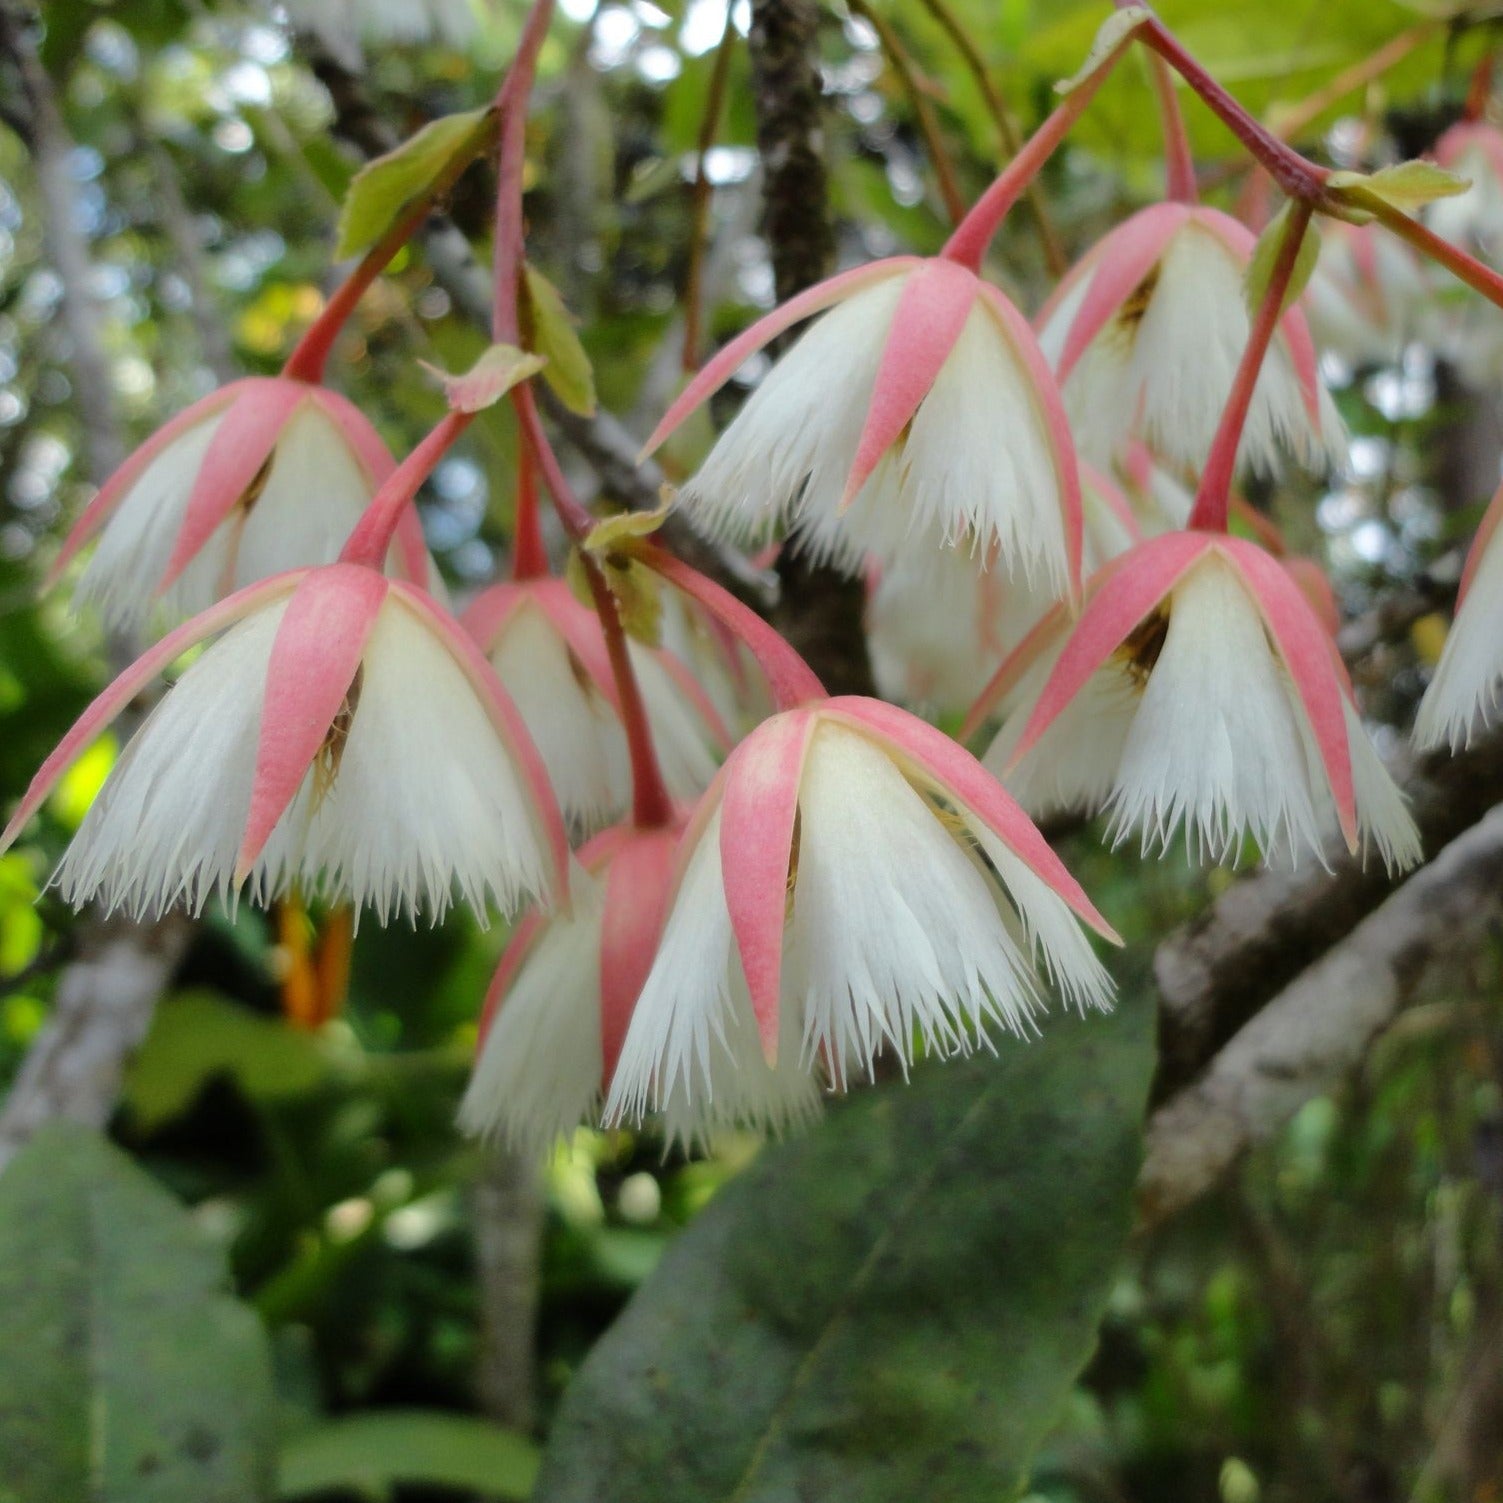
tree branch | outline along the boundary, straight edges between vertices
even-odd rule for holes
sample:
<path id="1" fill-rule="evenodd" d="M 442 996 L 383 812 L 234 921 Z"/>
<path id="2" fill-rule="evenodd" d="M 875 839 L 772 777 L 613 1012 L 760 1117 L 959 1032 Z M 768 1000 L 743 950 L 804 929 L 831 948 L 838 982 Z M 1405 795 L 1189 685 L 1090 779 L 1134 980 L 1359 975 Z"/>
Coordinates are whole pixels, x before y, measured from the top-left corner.
<path id="1" fill-rule="evenodd" d="M 1495 809 L 1353 928 L 1345 939 L 1296 977 L 1221 1050 L 1204 1077 L 1172 1097 L 1150 1120 L 1139 1192 L 1141 1223 L 1150 1228 L 1204 1193 L 1249 1147 L 1269 1137 L 1302 1105 L 1358 1063 L 1368 1047 L 1417 992 L 1432 963 L 1482 939 L 1503 920 L 1503 809 Z"/>

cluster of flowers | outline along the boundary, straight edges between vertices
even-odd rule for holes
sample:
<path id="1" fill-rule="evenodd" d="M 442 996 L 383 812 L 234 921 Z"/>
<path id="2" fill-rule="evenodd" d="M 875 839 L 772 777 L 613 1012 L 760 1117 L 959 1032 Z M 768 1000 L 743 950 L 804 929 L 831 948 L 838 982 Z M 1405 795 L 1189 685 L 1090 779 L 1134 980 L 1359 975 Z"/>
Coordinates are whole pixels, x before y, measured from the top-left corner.
<path id="1" fill-rule="evenodd" d="M 917 708 L 970 709 L 966 735 L 993 726 L 981 760 L 913 711 L 874 698 L 828 696 L 799 656 L 744 605 L 649 542 L 593 527 L 547 445 L 519 351 L 450 386 L 451 414 L 398 466 L 364 417 L 320 380 L 334 325 L 316 325 L 279 378 L 235 382 L 170 422 L 101 490 L 63 549 L 58 572 L 92 541 L 78 593 L 117 624 L 191 613 L 101 694 L 41 769 L 0 842 L 11 843 L 70 763 L 161 671 L 198 652 L 123 751 L 54 878 L 65 898 L 144 913 L 298 889 L 373 907 L 378 917 L 442 915 L 456 891 L 481 915 L 534 905 L 516 928 L 485 1005 L 480 1058 L 461 1113 L 467 1127 L 534 1148 L 581 1122 L 659 1120 L 667 1136 L 692 1142 L 725 1123 L 777 1128 L 804 1119 L 885 1052 L 906 1066 L 917 1049 L 952 1055 L 1034 1027 L 1051 990 L 1081 1009 L 1105 1005 L 1111 987 L 1087 934 L 1113 935 L 1029 817 L 1057 809 L 1107 810 L 1114 831 L 1228 860 L 1251 838 L 1269 859 L 1322 859 L 1333 835 L 1399 866 L 1419 858 L 1415 828 L 1362 726 L 1333 637 L 1332 600 L 1306 563 L 1227 529 L 1236 467 L 1337 462 L 1344 442 L 1300 308 L 1283 306 L 1306 217 L 1290 221 L 1256 311 L 1244 299 L 1253 233 L 1190 198 L 1141 211 L 1081 259 L 1032 326 L 980 269 L 991 234 L 1132 35 L 1120 25 L 1103 55 L 935 257 L 886 259 L 842 274 L 785 304 L 711 359 L 662 421 L 653 448 L 770 340 L 804 319 L 817 319 L 763 380 L 678 500 L 696 526 L 743 545 L 775 537 L 871 579 L 870 624 L 885 691 Z M 451 616 L 409 504 L 425 477 L 482 406 L 506 394 L 523 433 L 513 574 Z M 539 0 L 501 99 L 497 339 L 515 331 L 522 115 L 550 4 Z M 1460 741 L 1482 722 L 1503 661 L 1495 624 L 1469 618 L 1474 588 L 1424 711 L 1427 737 Z M 662 617 L 654 642 L 628 637 L 602 559 L 653 579 Z M 537 522 L 539 477 L 574 542 L 595 610 L 550 572 Z M 1484 533 L 1475 575 L 1503 572 Z"/>

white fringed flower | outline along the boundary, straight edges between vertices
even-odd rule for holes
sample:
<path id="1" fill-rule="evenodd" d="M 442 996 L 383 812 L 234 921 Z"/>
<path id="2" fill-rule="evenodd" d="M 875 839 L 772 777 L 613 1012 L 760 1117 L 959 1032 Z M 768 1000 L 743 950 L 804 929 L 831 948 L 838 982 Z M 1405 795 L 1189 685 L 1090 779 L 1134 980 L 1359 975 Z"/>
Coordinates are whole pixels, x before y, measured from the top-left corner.
<path id="1" fill-rule="evenodd" d="M 1267 859 L 1293 863 L 1306 852 L 1322 860 L 1327 834 L 1339 827 L 1351 850 L 1374 845 L 1390 869 L 1410 865 L 1420 856 L 1417 832 L 1361 725 L 1332 640 L 1285 567 L 1252 543 L 1206 532 L 1159 537 L 1124 556 L 1093 580 L 1085 612 L 1073 630 L 1059 612 L 1017 653 L 992 687 L 992 696 L 1010 696 L 1011 714 L 984 759 L 1032 807 L 1107 807 L 1116 839 L 1139 830 L 1145 847 L 1166 848 L 1182 827 L 1192 856 L 1220 860 L 1235 857 L 1244 838 L 1255 839 Z"/>
<path id="2" fill-rule="evenodd" d="M 1406 341 L 1417 333 L 1425 307 L 1434 300 L 1423 267 L 1409 246 L 1376 224 L 1356 225 L 1332 218 L 1323 224 L 1319 257 L 1304 296 L 1310 326 L 1321 351 L 1329 350 L 1352 367 L 1379 365 L 1397 360 Z"/>
<path id="3" fill-rule="evenodd" d="M 184 411 L 138 449 L 97 494 L 67 539 L 52 573 L 55 577 L 91 539 L 94 553 L 77 586 L 77 601 L 97 608 L 110 624 L 125 628 L 140 627 L 156 603 L 176 619 L 197 613 L 231 592 L 287 570 L 333 562 L 377 489 L 393 470 L 392 458 L 370 424 L 349 402 L 324 388 L 283 377 L 235 381 Z M 428 585 L 432 573 L 415 514 L 406 514 L 389 554 L 388 572 Z"/>
<path id="4" fill-rule="evenodd" d="M 566 850 L 561 819 L 538 757 L 517 714 L 475 646 L 423 592 L 354 564 L 286 574 L 241 592 L 170 634 L 104 690 L 40 770 L 2 841 L 8 845 L 72 761 L 150 680 L 192 647 L 208 642 L 128 744 L 71 844 L 54 880 L 73 904 L 97 900 L 140 917 L 182 902 L 196 913 L 210 897 L 231 898 L 247 880 L 258 900 L 281 894 L 295 881 L 304 891 L 372 907 L 383 923 L 394 913 L 443 915 L 456 890 L 483 917 L 490 900 L 510 911 L 522 899 L 556 892 Z"/>
<path id="5" fill-rule="evenodd" d="M 1425 222 L 1435 233 L 1464 248 L 1495 253 L 1503 242 L 1503 131 L 1483 121 L 1460 121 L 1446 131 L 1435 144 L 1434 157 L 1438 164 L 1471 184 L 1464 192 L 1435 199 L 1424 208 Z"/>
<path id="6" fill-rule="evenodd" d="M 1031 824 L 973 758 L 935 728 L 877 700 L 838 698 L 773 716 L 739 746 L 696 812 L 681 853 L 682 875 L 655 959 L 633 1015 L 606 1107 L 608 1121 L 633 1120 L 654 1108 L 712 1118 L 730 1110 L 772 1121 L 791 1108 L 779 1085 L 820 1070 L 840 1089 L 887 1047 L 907 1063 L 916 1043 L 943 1055 L 973 1049 L 993 1025 L 1026 1034 L 1043 1005 L 1042 971 L 1078 1006 L 1101 1005 L 1109 987 L 1076 918 L 1110 932 Z"/>
<path id="7" fill-rule="evenodd" d="M 487 996 L 478 1061 L 459 1113 L 462 1128 L 476 1135 L 501 1137 L 516 1151 L 534 1154 L 580 1125 L 597 1123 L 638 995 L 656 954 L 674 881 L 674 854 L 683 826 L 667 828 L 612 827 L 583 848 L 571 874 L 571 912 L 553 916 L 531 915 L 518 927 Z M 769 1069 L 755 1043 L 755 1024 L 747 1019 L 749 1050 L 728 1051 L 715 1067 L 713 1104 L 669 1096 L 655 1120 L 669 1143 L 702 1147 L 716 1129 L 735 1125 L 776 1132 L 805 1122 L 820 1110 L 820 1090 L 813 1075 L 794 1066 Z M 747 1054 L 745 1071 L 735 1060 L 738 1053 Z"/>
<path id="8" fill-rule="evenodd" d="M 590 829 L 624 814 L 630 801 L 631 774 L 617 691 L 598 617 L 577 601 L 563 579 L 540 578 L 494 585 L 476 599 L 463 616 L 463 624 L 484 650 L 531 732 L 566 816 L 575 828 Z M 628 647 L 666 786 L 675 799 L 692 799 L 707 786 L 732 739 L 712 702 L 688 668 L 673 653 L 629 639 Z"/>
<path id="9" fill-rule="evenodd" d="M 766 375 L 679 498 L 698 526 L 745 544 L 766 538 L 786 524 L 805 551 L 856 573 L 870 558 L 886 566 L 910 549 L 967 542 L 984 551 L 995 548 L 1011 572 L 1042 581 L 1058 595 L 1078 584 L 1080 529 L 1078 482 L 1068 428 L 1052 378 L 1027 325 L 1001 293 L 952 260 L 895 258 L 843 274 L 780 307 L 730 344 L 706 365 L 670 410 L 648 444 L 649 452 L 769 340 L 801 319 L 821 315 Z"/>
<path id="10" fill-rule="evenodd" d="M 1140 212 L 1108 234 L 1068 274 L 1039 317 L 1040 342 L 1056 373 L 1082 455 L 1106 466 L 1130 437 L 1142 437 L 1157 453 L 1193 471 L 1204 463 L 1251 330 L 1243 282 L 1255 242 L 1251 232 L 1224 213 L 1197 206 L 1168 202 Z M 1310 468 L 1341 463 L 1345 454 L 1345 430 L 1321 379 L 1304 315 L 1293 306 L 1282 318 L 1263 363 L 1239 452 L 1240 462 L 1271 470 L 1285 451 Z"/>
<path id="11" fill-rule="evenodd" d="M 1503 528 L 1503 492 L 1501 488 L 1494 496 L 1476 534 L 1463 573 L 1455 616 L 1434 674 L 1421 703 L 1414 730 L 1415 742 L 1424 749 L 1446 745 L 1454 752 L 1464 748 L 1496 721 L 1503 690 Z"/>
<path id="12" fill-rule="evenodd" d="M 867 606 L 867 626 L 876 683 L 884 697 L 932 712 L 962 711 L 971 704 L 1001 662 L 1059 597 L 1038 582 L 1008 575 L 996 560 L 963 543 L 945 548 L 912 548 L 890 568 L 878 571 Z M 1142 536 L 1135 516 L 1118 487 L 1090 466 L 1081 466 L 1081 486 L 1084 526 L 1082 555 L 1087 576 Z"/>

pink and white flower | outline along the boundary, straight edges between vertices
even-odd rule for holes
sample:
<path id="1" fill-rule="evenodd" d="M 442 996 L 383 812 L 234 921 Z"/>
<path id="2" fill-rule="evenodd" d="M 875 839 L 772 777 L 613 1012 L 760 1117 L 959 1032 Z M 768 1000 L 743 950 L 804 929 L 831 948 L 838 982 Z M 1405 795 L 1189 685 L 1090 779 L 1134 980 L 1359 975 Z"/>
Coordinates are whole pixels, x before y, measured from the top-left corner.
<path id="1" fill-rule="evenodd" d="M 1355 225 L 1335 218 L 1323 222 L 1319 256 L 1304 297 L 1310 326 L 1319 346 L 1355 367 L 1388 363 L 1398 358 L 1406 341 L 1417 334 L 1421 315 L 1431 300 L 1431 288 L 1421 263 L 1405 243 L 1376 224 Z"/>
<path id="2" fill-rule="evenodd" d="M 560 893 L 567 850 L 561 818 L 537 753 L 518 714 L 475 644 L 424 592 L 352 563 L 283 574 L 239 592 L 169 634 L 114 681 L 90 706 L 40 770 L 0 841 L 7 847 L 73 761 L 153 678 L 192 648 L 206 644 L 126 746 L 53 877 L 66 900 L 148 915 L 181 901 L 196 913 L 212 895 L 230 899 L 246 884 L 261 902 L 297 883 L 303 891 L 373 907 L 382 922 L 395 912 L 444 914 L 455 890 L 483 917 L 489 900 L 510 911 L 523 899 Z"/>
<path id="3" fill-rule="evenodd" d="M 93 604 L 111 624 L 132 628 L 144 622 L 156 600 L 177 617 L 195 614 L 234 590 L 287 570 L 332 562 L 378 488 L 392 473 L 394 460 L 368 420 L 348 400 L 321 386 L 278 376 L 234 381 L 189 407 L 138 448 L 96 495 L 68 537 L 51 574 L 54 580 L 90 541 L 96 546 L 76 589 L 79 603 Z M 430 566 L 416 515 L 405 514 L 390 553 L 389 571 L 419 584 L 429 584 Z"/>
<path id="4" fill-rule="evenodd" d="M 624 814 L 631 798 L 631 773 L 619 698 L 598 616 L 575 599 L 567 582 L 549 577 L 497 584 L 476 597 L 461 622 L 481 646 L 520 711 L 547 768 L 564 814 L 576 827 L 589 828 Z M 686 665 L 672 653 L 628 639 L 628 650 L 641 692 L 666 788 L 675 799 L 693 798 L 707 786 L 732 739 L 715 706 Z"/>
<path id="5" fill-rule="evenodd" d="M 740 744 L 696 810 L 678 856 L 678 875 L 660 945 L 633 1014 L 605 1108 L 608 1121 L 633 1120 L 668 1103 L 711 1116 L 723 1110 L 717 1094 L 726 1068 L 753 1069 L 759 1056 L 775 1067 L 770 1080 L 822 1071 L 838 1089 L 888 1047 L 906 1064 L 916 1041 L 941 1054 L 970 1050 L 994 1024 L 1022 1034 L 1043 1008 L 1043 973 L 1077 1006 L 1103 1005 L 1110 985 L 1077 920 L 1111 932 L 1031 823 L 975 759 L 934 727 L 880 701 L 846 696 L 818 702 L 774 715 Z"/>
<path id="6" fill-rule="evenodd" d="M 1105 466 L 1131 436 L 1141 437 L 1161 456 L 1193 471 L 1204 464 L 1251 329 L 1243 282 L 1255 243 L 1252 233 L 1225 213 L 1193 204 L 1166 203 L 1141 211 L 1105 236 L 1066 276 L 1037 319 L 1040 343 L 1054 368 L 1082 455 Z M 1294 306 L 1283 316 L 1263 364 L 1239 452 L 1242 463 L 1271 470 L 1284 450 L 1311 467 L 1342 462 L 1346 439 L 1339 416 L 1319 377 L 1314 347 L 1303 314 Z"/>
<path id="7" fill-rule="evenodd" d="M 1031 584 L 1026 577 L 1010 577 L 1000 563 L 963 544 L 942 548 L 913 548 L 889 568 L 877 571 L 867 606 L 867 625 L 874 673 L 882 696 L 933 712 L 962 711 L 972 703 L 997 667 L 1058 598 L 1039 581 Z M 1120 488 L 1091 466 L 1080 466 L 1083 524 L 1082 565 L 1087 576 L 1143 535 Z"/>
<path id="8" fill-rule="evenodd" d="M 712 533 L 749 545 L 787 525 L 804 549 L 856 573 L 869 558 L 888 565 L 909 549 L 969 542 L 982 551 L 995 547 L 1011 573 L 1043 580 L 1059 596 L 1078 585 L 1081 527 L 1079 492 L 1072 442 L 1054 383 L 1028 324 L 1001 292 L 952 259 L 896 257 L 843 273 L 788 301 L 726 346 L 702 369 L 670 409 L 646 446 L 649 453 L 769 341 L 801 320 L 821 315 L 764 378 L 679 498 L 696 523 Z"/>
<path id="9" fill-rule="evenodd" d="M 1436 143 L 1434 154 L 1437 164 L 1471 183 L 1464 192 L 1435 199 L 1425 207 L 1424 218 L 1430 229 L 1456 245 L 1496 253 L 1503 244 L 1503 131 L 1485 121 L 1463 120 L 1448 128 Z"/>
<path id="10" fill-rule="evenodd" d="M 598 1123 L 638 996 L 653 964 L 673 888 L 674 854 L 684 828 L 681 821 L 660 828 L 614 827 L 583 846 L 571 870 L 571 905 L 568 913 L 532 913 L 517 927 L 487 995 L 477 1064 L 460 1109 L 460 1125 L 473 1135 L 500 1137 L 518 1152 L 537 1153 L 578 1126 Z M 660 1123 L 669 1142 L 700 1143 L 715 1126 L 737 1123 L 778 1131 L 809 1119 L 819 1111 L 819 1086 L 808 1072 L 772 1069 L 753 1045 L 743 1060 L 719 1059 L 713 1083 L 713 1106 L 670 1097 L 662 1105 Z"/>
<path id="11" fill-rule="evenodd" d="M 1459 752 L 1496 721 L 1503 687 L 1503 516 L 1503 491 L 1501 487 L 1490 503 L 1474 539 L 1462 574 L 1455 616 L 1432 679 L 1420 704 L 1414 734 L 1417 745 L 1426 748 L 1445 746 Z"/>
<path id="12" fill-rule="evenodd" d="M 1328 830 L 1338 827 L 1350 850 L 1374 844 L 1392 869 L 1418 860 L 1419 840 L 1403 801 L 1362 727 L 1335 644 L 1288 571 L 1255 543 L 1219 534 L 1187 531 L 1150 540 L 1113 562 L 1090 583 L 1085 611 L 1073 629 L 1060 612 L 1045 622 L 1004 667 L 970 717 L 976 723 L 1000 697 L 1011 700 L 1011 713 L 984 758 L 1028 807 L 1107 807 L 1115 839 L 1140 830 L 1144 846 L 1166 848 L 1182 825 L 1191 854 L 1224 861 L 1251 835 L 1269 860 L 1294 861 L 1305 852 L 1321 858 Z"/>

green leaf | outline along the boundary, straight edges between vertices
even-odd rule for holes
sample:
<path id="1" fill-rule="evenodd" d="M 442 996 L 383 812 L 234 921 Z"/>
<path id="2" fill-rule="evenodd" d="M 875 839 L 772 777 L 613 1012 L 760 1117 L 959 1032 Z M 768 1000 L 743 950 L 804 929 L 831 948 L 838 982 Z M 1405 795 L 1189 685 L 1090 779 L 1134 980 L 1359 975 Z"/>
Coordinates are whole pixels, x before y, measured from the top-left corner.
<path id="1" fill-rule="evenodd" d="M 1349 216 L 1358 224 L 1371 218 L 1370 203 L 1373 198 L 1409 215 L 1433 201 L 1465 192 L 1471 185 L 1469 180 L 1452 173 L 1431 162 L 1413 160 L 1385 167 L 1371 174 L 1348 171 L 1332 172 L 1326 180 L 1326 189 L 1356 211 Z"/>
<path id="2" fill-rule="evenodd" d="M 250 1503 L 272 1497 L 275 1413 L 267 1342 L 257 1317 L 225 1293 L 224 1259 L 170 1196 L 96 1133 L 70 1123 L 46 1127 L 0 1176 L 0 1396 L 0 1503 L 97 1499 L 101 1503 Z"/>
<path id="3" fill-rule="evenodd" d="M 518 384 L 534 375 L 546 365 L 546 358 L 504 343 L 497 343 L 489 346 L 465 373 L 456 376 L 426 362 L 419 363 L 440 381 L 451 410 L 466 413 L 478 412 L 492 405 Z"/>
<path id="4" fill-rule="evenodd" d="M 336 256 L 343 258 L 365 251 L 382 237 L 405 207 L 425 194 L 446 192 L 485 142 L 493 112 L 490 106 L 436 118 L 392 151 L 372 160 L 357 173 L 347 191 L 339 218 Z"/>
<path id="5" fill-rule="evenodd" d="M 682 1233 L 566 1392 L 533 1498 L 541 1503 L 779 1503 L 795 1497 L 830 1503 L 944 1503 L 1012 1498 L 1090 1351 L 1129 1225 L 1143 1106 L 1153 1062 L 1151 1006 L 1138 994 L 1108 1018 L 1055 1017 L 1036 1041 L 999 1041 L 999 1054 L 919 1070 L 911 1083 L 860 1093 L 806 1138 L 767 1151 Z"/>
<path id="6" fill-rule="evenodd" d="M 1286 202 L 1261 234 L 1250 258 L 1245 278 L 1245 295 L 1249 310 L 1255 313 L 1266 293 L 1290 224 L 1293 202 Z M 1307 223 L 1283 297 L 1280 312 L 1297 300 L 1307 285 L 1318 260 L 1320 238 L 1313 223 Z"/>
<path id="7" fill-rule="evenodd" d="M 438 1486 L 478 1493 L 488 1499 L 523 1499 L 530 1493 L 538 1464 L 537 1449 L 528 1439 L 471 1416 L 413 1410 L 369 1411 L 310 1428 L 291 1437 L 281 1455 L 280 1497 L 290 1499 L 339 1490 L 383 1496 L 397 1484 Z"/>
<path id="8" fill-rule="evenodd" d="M 307 1093 L 324 1081 L 330 1066 L 329 1052 L 317 1037 L 292 1029 L 279 1019 L 259 1015 L 210 991 L 190 991 L 169 998 L 159 1006 L 150 1031 L 127 1076 L 122 1097 L 143 1131 L 152 1132 L 190 1108 L 211 1077 L 228 1074 L 248 1098 L 266 1100 L 290 1098 Z"/>
<path id="9" fill-rule="evenodd" d="M 546 277 L 529 264 L 524 269 L 523 327 L 528 346 L 547 359 L 542 376 L 558 397 L 570 410 L 585 416 L 593 415 L 596 409 L 596 396 L 591 363 L 576 333 L 576 322 L 567 309 L 558 291 Z"/>
<path id="10" fill-rule="evenodd" d="M 1073 92 L 1111 62 L 1141 26 L 1151 19 L 1152 13 L 1146 6 L 1138 5 L 1115 11 L 1103 21 L 1085 61 L 1073 75 L 1056 83 L 1055 92 L 1062 95 Z"/>

